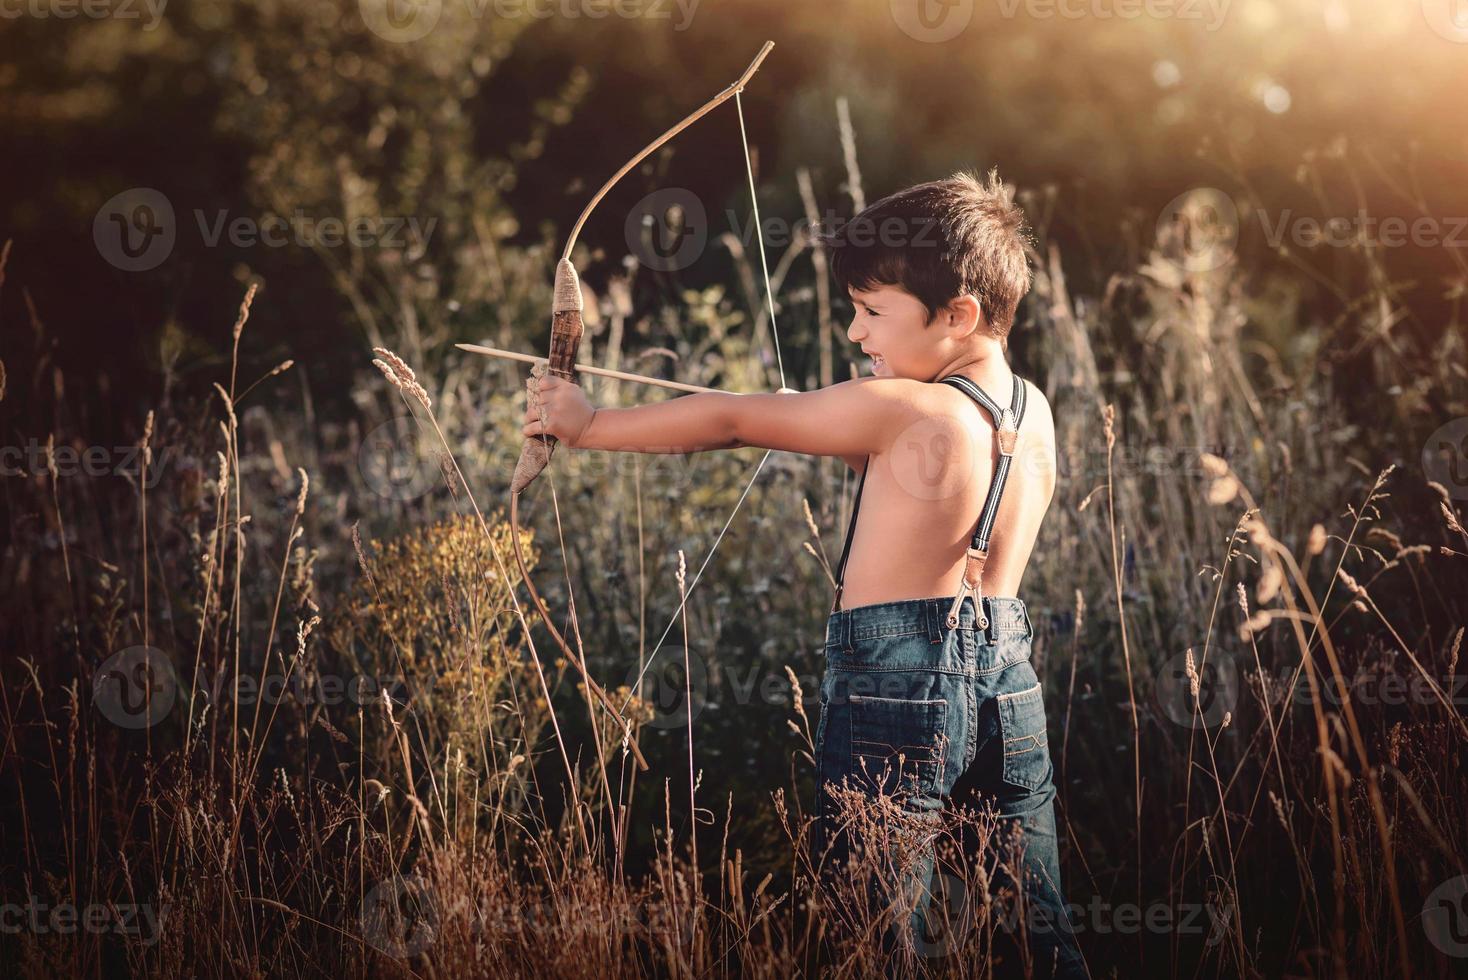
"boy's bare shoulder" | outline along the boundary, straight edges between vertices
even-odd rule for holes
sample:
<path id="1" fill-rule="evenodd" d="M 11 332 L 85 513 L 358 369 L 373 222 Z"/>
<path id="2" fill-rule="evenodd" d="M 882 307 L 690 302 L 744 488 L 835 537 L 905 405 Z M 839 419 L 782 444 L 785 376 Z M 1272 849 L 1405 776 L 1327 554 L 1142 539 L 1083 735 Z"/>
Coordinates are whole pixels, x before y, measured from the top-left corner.
<path id="1" fill-rule="evenodd" d="M 985 414 L 977 410 L 969 397 L 954 386 L 905 378 L 864 377 L 839 384 L 834 388 L 846 390 L 845 398 L 863 403 L 886 420 L 887 434 L 894 438 L 910 438 L 919 431 L 929 437 L 966 435 L 968 443 L 977 451 L 984 452 L 993 438 L 993 423 Z M 1054 444 L 1053 414 L 1048 400 L 1038 387 L 1026 380 L 1026 414 L 1021 426 L 1022 438 L 1034 438 L 1043 445 Z"/>
<path id="2" fill-rule="evenodd" d="M 1049 433 L 1053 440 L 1054 420 L 1051 405 L 1042 391 L 1031 381 L 1025 379 L 1026 391 L 1026 419 L 1034 419 L 1036 433 Z"/>
<path id="3" fill-rule="evenodd" d="M 987 458 L 994 437 L 994 424 L 987 413 L 980 411 L 966 394 L 950 385 L 940 384 L 921 385 L 928 390 L 920 396 L 927 399 L 927 417 L 933 421 L 929 423 L 954 433 L 964 431 L 978 458 Z M 1054 421 L 1051 405 L 1042 391 L 1028 379 L 1022 379 L 1026 389 L 1025 414 L 1020 426 L 1020 450 L 1027 458 L 1034 455 L 1053 459 L 1055 442 Z M 1037 462 L 1043 469 L 1053 469 L 1053 462 Z"/>
<path id="4" fill-rule="evenodd" d="M 973 400 L 957 388 L 947 384 L 918 382 L 905 379 L 867 379 L 889 383 L 897 383 L 912 386 L 903 393 L 916 405 L 920 405 L 925 414 L 952 414 L 956 406 L 973 406 Z M 1021 427 L 1027 431 L 1053 431 L 1053 416 L 1050 404 L 1042 391 L 1031 381 L 1022 379 L 1026 389 L 1025 420 Z M 965 411 L 963 418 L 975 417 L 984 422 L 983 428 L 991 428 L 986 414 Z M 1009 398 L 997 399 L 1002 406 L 1008 405 Z"/>

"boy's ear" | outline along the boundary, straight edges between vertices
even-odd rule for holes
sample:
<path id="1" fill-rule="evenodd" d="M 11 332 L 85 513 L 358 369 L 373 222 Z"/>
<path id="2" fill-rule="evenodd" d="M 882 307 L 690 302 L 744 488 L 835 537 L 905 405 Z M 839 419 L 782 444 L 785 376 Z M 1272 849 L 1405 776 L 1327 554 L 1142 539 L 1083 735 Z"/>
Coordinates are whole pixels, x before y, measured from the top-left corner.
<path id="1" fill-rule="evenodd" d="M 945 307 L 942 314 L 946 328 L 951 331 L 955 339 L 963 339 L 984 328 L 984 320 L 981 306 L 976 298 L 971 294 L 964 294 L 953 299 Z"/>

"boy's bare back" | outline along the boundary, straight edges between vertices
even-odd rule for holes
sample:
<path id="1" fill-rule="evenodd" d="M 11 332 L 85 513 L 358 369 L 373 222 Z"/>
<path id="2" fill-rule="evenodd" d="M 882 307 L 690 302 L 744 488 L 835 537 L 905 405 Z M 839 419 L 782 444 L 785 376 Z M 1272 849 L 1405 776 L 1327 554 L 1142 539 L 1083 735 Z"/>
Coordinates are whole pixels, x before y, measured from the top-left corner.
<path id="1" fill-rule="evenodd" d="M 842 608 L 902 600 L 955 595 L 960 586 L 965 556 L 999 457 L 993 428 L 984 413 L 966 396 L 948 385 L 928 384 L 919 395 L 919 420 L 903 428 L 887 448 L 871 455 L 841 598 Z M 1056 458 L 1053 420 L 1048 402 L 1036 387 L 1026 381 L 1028 399 L 1006 488 L 994 526 L 984 578 L 984 594 L 1015 597 L 1056 484 Z M 966 373 L 1000 404 L 1007 404 L 1010 384 L 1008 367 Z M 890 384 L 894 379 L 871 378 L 858 384 Z"/>

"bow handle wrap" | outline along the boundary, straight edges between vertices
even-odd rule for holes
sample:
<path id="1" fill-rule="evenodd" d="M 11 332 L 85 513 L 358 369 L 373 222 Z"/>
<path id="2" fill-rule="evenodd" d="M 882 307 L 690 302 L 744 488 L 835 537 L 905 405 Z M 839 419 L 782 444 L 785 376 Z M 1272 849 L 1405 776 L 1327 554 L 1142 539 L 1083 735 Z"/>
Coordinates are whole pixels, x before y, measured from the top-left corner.
<path id="1" fill-rule="evenodd" d="M 583 299 L 578 274 L 569 259 L 562 258 L 557 264 L 554 290 L 552 324 L 548 368 L 551 373 L 566 380 L 576 382 L 575 364 L 583 332 Z M 524 490 L 548 465 L 557 440 L 552 436 L 526 438 L 512 478 L 511 491 L 517 494 Z"/>

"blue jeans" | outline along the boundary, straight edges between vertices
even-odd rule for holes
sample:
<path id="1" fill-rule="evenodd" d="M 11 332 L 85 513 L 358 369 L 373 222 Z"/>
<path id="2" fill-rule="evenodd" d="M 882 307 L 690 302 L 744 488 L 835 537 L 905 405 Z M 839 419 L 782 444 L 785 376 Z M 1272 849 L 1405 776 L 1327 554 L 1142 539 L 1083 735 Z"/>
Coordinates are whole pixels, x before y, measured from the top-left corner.
<path id="1" fill-rule="evenodd" d="M 1023 849 L 1004 854 L 988 891 L 997 897 L 1007 886 L 1024 899 L 1007 912 L 995 904 L 997 974 L 1028 972 L 1041 977 L 1087 977 L 1068 917 L 1060 882 L 1052 775 L 1043 698 L 1030 658 L 1032 627 L 1023 602 L 1015 597 L 984 597 L 987 627 L 980 627 L 971 598 L 964 600 L 957 629 L 947 628 L 950 597 L 875 604 L 834 612 L 828 620 L 817 744 L 818 774 L 814 856 L 828 884 L 854 880 L 841 870 L 865 833 L 888 876 L 870 885 L 869 910 L 901 900 L 912 910 L 883 941 L 893 957 L 937 957 L 952 951 L 951 940 L 932 940 L 926 922 L 935 891 L 948 891 L 935 904 L 952 904 L 955 876 L 944 875 L 933 890 L 934 842 L 949 804 L 998 812 L 998 837 Z M 831 791 L 841 787 L 847 799 L 883 798 L 875 812 L 894 814 L 872 838 L 870 822 L 859 832 L 843 819 L 843 809 Z M 961 821 L 956 837 L 965 863 L 982 860 L 995 835 L 964 831 Z M 1019 889 L 1003 870 L 1005 865 L 1024 868 Z M 895 881 L 901 893 L 887 894 Z"/>

